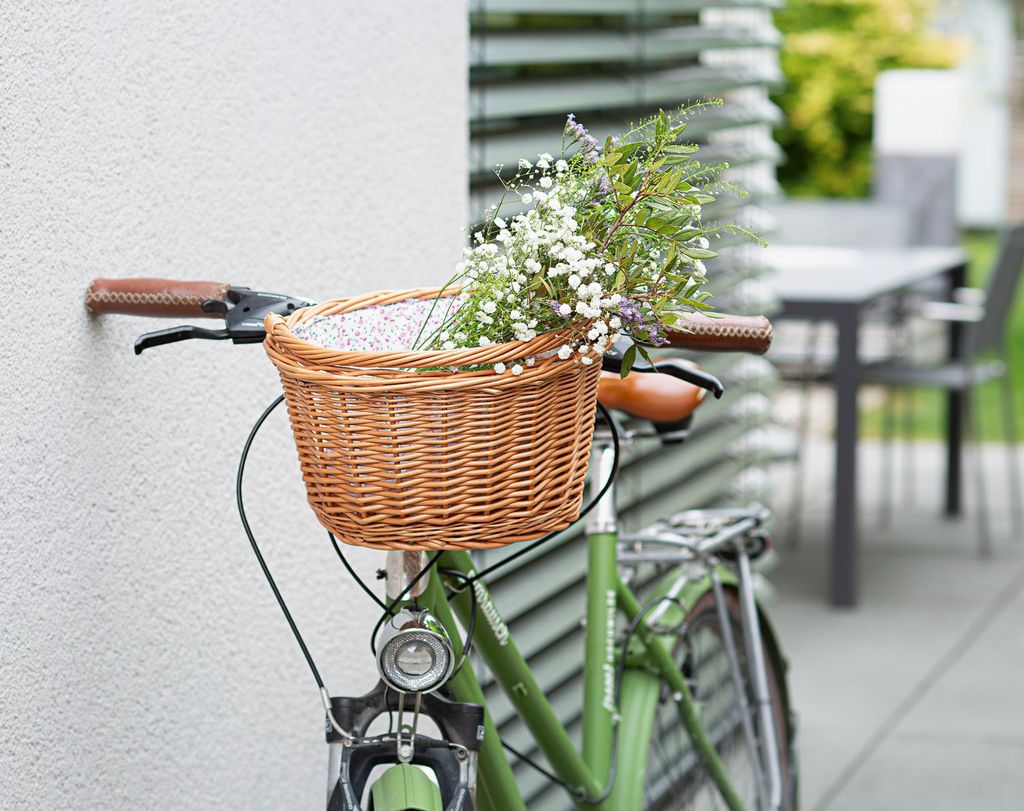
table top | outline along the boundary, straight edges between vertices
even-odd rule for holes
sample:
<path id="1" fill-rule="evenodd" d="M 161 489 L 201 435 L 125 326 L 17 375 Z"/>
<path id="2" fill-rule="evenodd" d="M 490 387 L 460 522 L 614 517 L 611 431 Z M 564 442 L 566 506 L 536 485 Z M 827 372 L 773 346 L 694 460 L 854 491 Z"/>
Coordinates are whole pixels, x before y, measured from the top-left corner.
<path id="1" fill-rule="evenodd" d="M 766 248 L 767 264 L 775 270 L 767 278 L 776 293 L 784 303 L 800 303 L 855 304 L 866 303 L 891 293 L 897 292 L 966 264 L 967 256 L 960 247 L 913 247 L 889 249 L 790 245 L 777 245 Z"/>

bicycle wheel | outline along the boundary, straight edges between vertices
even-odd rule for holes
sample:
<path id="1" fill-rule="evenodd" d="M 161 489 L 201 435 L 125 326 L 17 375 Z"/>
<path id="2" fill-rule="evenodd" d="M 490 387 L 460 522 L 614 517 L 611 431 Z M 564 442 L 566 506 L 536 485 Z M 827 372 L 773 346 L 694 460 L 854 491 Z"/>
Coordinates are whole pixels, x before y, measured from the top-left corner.
<path id="1" fill-rule="evenodd" d="M 766 807 L 758 774 L 761 740 L 743 643 L 740 607 L 734 590 L 725 589 L 726 606 L 739 658 L 740 672 L 747 696 L 746 711 L 736 689 L 723 637 L 719 614 L 712 591 L 704 594 L 689 612 L 685 630 L 676 649 L 677 661 L 700 708 L 703 723 L 747 809 L 754 811 Z M 649 750 L 643 809 L 649 811 L 726 809 L 726 805 L 712 779 L 706 773 L 682 723 L 673 695 L 667 686 L 662 690 L 655 713 Z M 793 811 L 796 806 L 796 772 L 783 672 L 765 634 L 762 638 L 783 780 L 783 811 Z M 744 726 L 746 714 L 755 741 L 752 747 Z"/>

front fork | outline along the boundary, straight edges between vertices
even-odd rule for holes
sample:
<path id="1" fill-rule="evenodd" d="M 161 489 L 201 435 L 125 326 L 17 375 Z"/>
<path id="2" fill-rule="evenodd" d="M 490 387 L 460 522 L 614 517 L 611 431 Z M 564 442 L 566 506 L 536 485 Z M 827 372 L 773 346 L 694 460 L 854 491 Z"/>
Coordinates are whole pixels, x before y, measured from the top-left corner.
<path id="1" fill-rule="evenodd" d="M 483 701 L 471 703 L 451 701 L 436 693 L 399 694 L 381 682 L 366 696 L 331 698 L 334 725 L 329 716 L 326 730 L 329 747 L 327 811 L 362 811 L 361 799 L 369 786 L 374 810 L 389 811 L 411 808 L 433 811 L 467 811 L 474 807 L 477 770 L 485 724 Z M 434 597 L 430 602 L 445 609 L 444 626 L 452 641 L 458 636 L 437 577 L 419 576 L 428 561 L 425 553 L 388 551 L 386 561 L 387 601 Z M 397 712 L 397 731 L 370 736 L 370 725 L 379 717 Z M 442 734 L 441 741 L 417 734 L 417 725 L 421 715 L 431 718 Z M 386 771 L 369 784 L 373 768 L 387 765 Z M 350 731 L 351 737 L 343 736 L 336 727 Z M 418 766 L 434 774 L 433 780 Z M 411 724 L 403 723 L 403 717 L 412 719 Z"/>

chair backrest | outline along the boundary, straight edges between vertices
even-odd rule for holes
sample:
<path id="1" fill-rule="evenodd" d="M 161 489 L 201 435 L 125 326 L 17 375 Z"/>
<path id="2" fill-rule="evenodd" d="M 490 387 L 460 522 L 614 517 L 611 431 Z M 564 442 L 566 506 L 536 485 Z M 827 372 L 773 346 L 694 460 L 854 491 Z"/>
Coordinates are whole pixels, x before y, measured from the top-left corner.
<path id="1" fill-rule="evenodd" d="M 904 207 L 860 199 L 826 199 L 804 200 L 798 198 L 785 200 L 766 206 L 775 221 L 775 227 L 767 237 L 772 244 L 829 246 L 840 247 L 870 245 L 874 247 L 902 247 L 910 244 L 907 212 Z"/>
<path id="2" fill-rule="evenodd" d="M 1016 225 L 1005 230 L 1002 235 L 997 259 L 988 281 L 984 315 L 969 338 L 971 354 L 1003 347 L 1007 320 L 1012 308 L 1024 266 L 1024 225 Z"/>

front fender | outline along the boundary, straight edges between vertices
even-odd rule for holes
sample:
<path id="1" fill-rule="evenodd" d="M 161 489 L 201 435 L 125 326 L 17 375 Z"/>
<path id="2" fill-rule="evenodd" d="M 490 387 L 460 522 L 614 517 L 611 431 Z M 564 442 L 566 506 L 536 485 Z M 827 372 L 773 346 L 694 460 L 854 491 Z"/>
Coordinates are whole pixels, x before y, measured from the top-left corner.
<path id="1" fill-rule="evenodd" d="M 371 787 L 371 811 L 443 811 L 443 803 L 439 787 L 426 774 L 422 769 L 410 764 L 404 763 L 390 766 Z"/>

